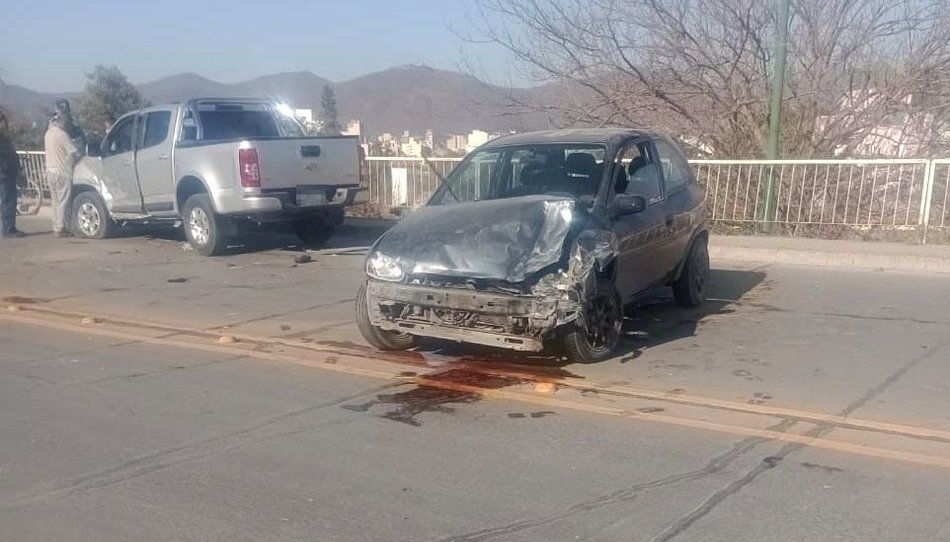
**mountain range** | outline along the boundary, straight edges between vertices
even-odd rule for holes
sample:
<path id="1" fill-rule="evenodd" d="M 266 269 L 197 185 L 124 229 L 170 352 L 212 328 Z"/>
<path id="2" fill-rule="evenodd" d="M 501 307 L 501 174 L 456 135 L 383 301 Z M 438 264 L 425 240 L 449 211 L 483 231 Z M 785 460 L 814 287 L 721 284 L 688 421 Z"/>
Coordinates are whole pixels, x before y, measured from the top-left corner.
<path id="1" fill-rule="evenodd" d="M 542 87 L 523 89 L 502 87 L 488 84 L 470 75 L 415 65 L 393 68 L 340 82 L 333 82 L 307 71 L 278 73 L 231 84 L 220 83 L 192 73 L 172 75 L 137 86 L 144 96 L 155 105 L 195 97 L 266 97 L 289 104 L 296 108 L 310 108 L 318 115 L 321 95 L 325 86 L 330 83 L 336 95 L 340 121 L 344 123 L 349 119 L 362 120 L 365 133 L 376 134 L 385 132 L 400 133 L 405 129 L 417 133 L 432 128 L 437 134 L 466 133 L 474 128 L 489 131 L 527 130 L 546 127 L 550 124 L 542 114 L 534 113 L 512 112 L 512 100 L 527 104 L 551 93 Z M 0 84 L 0 102 L 23 115 L 37 115 L 50 109 L 54 100 L 59 97 L 77 98 L 78 93 L 55 94 L 38 92 L 20 86 Z"/>

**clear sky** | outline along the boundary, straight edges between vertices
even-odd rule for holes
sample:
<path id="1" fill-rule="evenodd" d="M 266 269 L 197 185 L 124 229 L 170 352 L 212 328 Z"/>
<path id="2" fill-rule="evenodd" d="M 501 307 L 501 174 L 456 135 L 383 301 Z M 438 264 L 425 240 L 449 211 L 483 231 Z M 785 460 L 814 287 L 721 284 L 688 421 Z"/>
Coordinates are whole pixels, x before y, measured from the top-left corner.
<path id="1" fill-rule="evenodd" d="M 497 83 L 526 84 L 500 48 L 466 43 L 454 33 L 473 27 L 474 0 L 101 0 L 0 0 L 0 80 L 47 92 L 81 90 L 85 82 L 84 74 L 97 64 L 116 65 L 136 84 L 188 71 L 228 84 L 261 75 L 289 71 L 307 70 L 336 82 L 402 64 L 425 64 L 432 67 L 463 71 L 471 69 Z"/>

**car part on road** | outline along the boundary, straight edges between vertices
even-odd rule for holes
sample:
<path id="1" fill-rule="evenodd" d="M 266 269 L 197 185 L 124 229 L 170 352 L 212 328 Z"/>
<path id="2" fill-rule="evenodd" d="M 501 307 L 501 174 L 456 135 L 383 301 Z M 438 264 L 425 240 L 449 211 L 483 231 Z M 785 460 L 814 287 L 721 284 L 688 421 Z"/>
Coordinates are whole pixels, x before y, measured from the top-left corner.
<path id="1" fill-rule="evenodd" d="M 226 240 L 220 224 L 221 219 L 213 210 L 210 198 L 207 194 L 195 194 L 190 197 L 185 204 L 183 213 L 185 220 L 184 224 L 186 236 L 190 244 L 197 253 L 206 256 L 218 255 L 226 246 Z"/>
<path id="2" fill-rule="evenodd" d="M 105 239 L 112 235 L 115 225 L 107 211 L 105 205 L 97 193 L 90 191 L 82 191 L 74 197 L 72 203 L 72 217 L 71 221 L 73 232 L 76 236 L 89 239 Z"/>

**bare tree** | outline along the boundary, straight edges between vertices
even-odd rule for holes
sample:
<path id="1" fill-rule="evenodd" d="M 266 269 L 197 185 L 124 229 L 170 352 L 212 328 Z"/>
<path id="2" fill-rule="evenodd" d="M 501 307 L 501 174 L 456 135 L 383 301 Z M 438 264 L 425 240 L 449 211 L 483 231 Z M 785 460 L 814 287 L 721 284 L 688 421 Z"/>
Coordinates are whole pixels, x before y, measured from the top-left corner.
<path id="1" fill-rule="evenodd" d="M 773 60 L 771 47 L 776 23 L 771 2 L 760 0 L 478 0 L 480 25 L 473 38 L 494 42 L 509 50 L 534 79 L 547 84 L 549 96 L 514 102 L 515 108 L 544 111 L 559 124 L 625 125 L 673 132 L 700 152 L 733 157 L 755 157 L 763 154 Z M 944 128 L 950 102 L 950 9 L 943 0 L 793 0 L 783 137 L 785 153 L 808 156 L 860 151 L 869 139 L 886 137 L 914 138 L 919 152 L 927 152 Z M 881 127 L 896 125 L 902 129 L 882 131 Z"/>

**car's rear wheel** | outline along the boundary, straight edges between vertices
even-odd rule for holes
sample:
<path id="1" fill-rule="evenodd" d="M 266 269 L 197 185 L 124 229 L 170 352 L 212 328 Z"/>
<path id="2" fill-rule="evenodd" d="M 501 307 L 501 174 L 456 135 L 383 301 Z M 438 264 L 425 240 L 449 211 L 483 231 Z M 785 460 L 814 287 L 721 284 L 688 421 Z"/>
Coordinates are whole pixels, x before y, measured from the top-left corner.
<path id="1" fill-rule="evenodd" d="M 221 253 L 227 245 L 227 241 L 223 226 L 222 219 L 215 213 L 209 195 L 201 193 L 193 195 L 188 198 L 183 209 L 184 228 L 188 242 L 197 253 L 206 256 L 213 256 Z"/>
<path id="2" fill-rule="evenodd" d="M 700 237 L 693 242 L 679 278 L 673 285 L 673 291 L 675 300 L 681 307 L 688 308 L 698 307 L 705 301 L 709 282 L 709 268 L 708 243 L 706 237 Z"/>
<path id="3" fill-rule="evenodd" d="M 569 360 L 581 363 L 596 363 L 610 358 L 619 341 L 623 316 L 623 309 L 621 299 L 613 284 L 606 279 L 602 278 L 597 281 L 596 290 L 585 305 L 583 316 L 563 335 L 562 342 Z"/>
<path id="4" fill-rule="evenodd" d="M 391 351 L 407 350 L 416 346 L 418 340 L 413 335 L 391 331 L 383 330 L 373 325 L 369 317 L 365 282 L 359 289 L 356 300 L 356 319 L 358 328 L 361 334 L 370 345 L 380 350 Z"/>
<path id="5" fill-rule="evenodd" d="M 334 226 L 328 224 L 324 218 L 320 217 L 311 219 L 294 221 L 292 225 L 295 233 L 304 245 L 313 246 L 322 246 L 327 242 L 334 232 Z"/>

